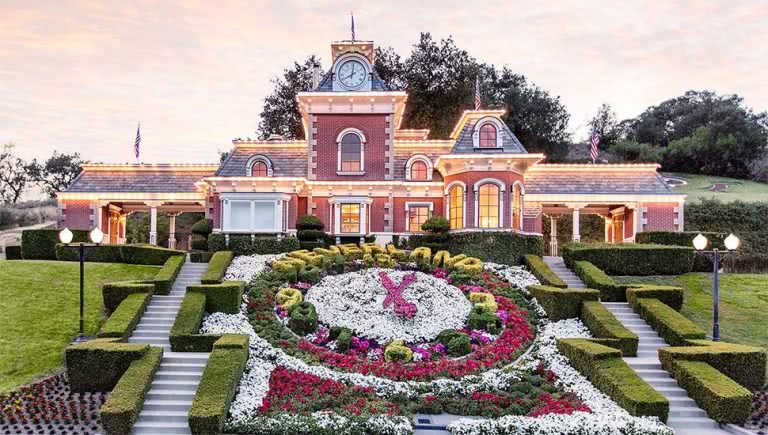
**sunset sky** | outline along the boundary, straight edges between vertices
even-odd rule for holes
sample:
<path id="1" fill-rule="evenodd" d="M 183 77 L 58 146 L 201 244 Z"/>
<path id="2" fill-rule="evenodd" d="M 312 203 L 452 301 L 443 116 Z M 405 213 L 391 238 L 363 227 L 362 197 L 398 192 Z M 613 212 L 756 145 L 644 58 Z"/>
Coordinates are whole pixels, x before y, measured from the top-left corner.
<path id="1" fill-rule="evenodd" d="M 327 69 L 330 58 L 329 41 L 349 38 L 349 10 L 354 11 L 358 39 L 370 39 L 382 46 L 392 46 L 405 58 L 423 30 L 439 38 L 453 35 L 458 46 L 485 62 L 508 66 L 561 98 L 572 116 L 571 127 L 577 140 L 584 136 L 584 124 L 603 101 L 611 104 L 621 118 L 635 116 L 648 106 L 692 89 L 710 89 L 720 93 L 739 93 L 756 111 L 768 110 L 768 1 L 528 1 L 330 1 L 130 1 L 0 0 L 0 143 L 13 142 L 22 158 L 47 158 L 53 151 L 78 152 L 91 161 L 130 162 L 137 121 L 142 123 L 142 160 L 146 162 L 216 162 L 218 149 L 229 149 L 233 137 L 253 135 L 264 96 L 270 91 L 270 80 L 293 62 L 314 53 L 320 55 Z"/>

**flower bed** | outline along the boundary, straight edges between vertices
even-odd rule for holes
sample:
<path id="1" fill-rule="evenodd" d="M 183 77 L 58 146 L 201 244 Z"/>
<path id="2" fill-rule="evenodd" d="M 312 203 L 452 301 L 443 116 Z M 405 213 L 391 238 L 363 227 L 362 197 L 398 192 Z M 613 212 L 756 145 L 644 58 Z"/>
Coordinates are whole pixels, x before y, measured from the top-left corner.
<path id="1" fill-rule="evenodd" d="M 578 433 L 671 434 L 671 430 L 653 418 L 634 418 L 599 391 L 570 366 L 554 345 L 558 337 L 590 337 L 587 329 L 576 319 L 548 323 L 542 309 L 525 288 L 539 282 L 522 267 L 486 264 L 482 273 L 447 272 L 428 265 L 399 262 L 393 268 L 377 268 L 368 261 L 335 261 L 331 267 L 323 266 L 323 276 L 313 284 L 291 282 L 268 267 L 252 279 L 240 314 L 214 313 L 205 318 L 201 333 L 242 333 L 250 337 L 250 353 L 246 370 L 230 410 L 224 430 L 235 433 L 307 433 L 338 434 L 355 433 L 412 434 L 411 417 L 417 413 L 444 413 L 487 417 L 480 420 L 458 420 L 448 428 L 454 434 L 532 433 Z M 470 343 L 468 355 L 449 356 L 435 349 L 439 340 L 456 333 L 465 333 Z M 480 303 L 480 311 L 494 315 L 502 327 L 493 335 L 481 328 L 486 325 L 471 317 Z M 413 353 L 413 360 L 391 360 L 374 349 L 387 349 L 394 343 L 402 354 Z M 429 317 L 446 300 L 454 315 Z M 513 427 L 532 428 L 526 432 L 517 432 Z M 491 317 L 483 316 L 485 322 L 496 323 Z M 367 322 L 370 315 L 380 320 Z"/>

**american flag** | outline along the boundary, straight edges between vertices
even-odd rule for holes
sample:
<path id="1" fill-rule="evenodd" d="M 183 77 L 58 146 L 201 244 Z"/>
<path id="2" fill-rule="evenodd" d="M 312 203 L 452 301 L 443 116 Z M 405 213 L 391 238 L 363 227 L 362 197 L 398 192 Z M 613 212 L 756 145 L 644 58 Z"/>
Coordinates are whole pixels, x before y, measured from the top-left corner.
<path id="1" fill-rule="evenodd" d="M 137 162 L 139 162 L 140 152 L 140 144 L 141 140 L 140 129 L 140 123 L 138 124 L 134 148 L 135 157 Z"/>
<path id="2" fill-rule="evenodd" d="M 355 31 L 354 16 L 352 12 L 351 13 L 351 35 L 352 41 L 355 41 L 356 39 Z"/>
<path id="3" fill-rule="evenodd" d="M 598 146 L 600 142 L 600 136 L 598 132 L 594 131 L 592 136 L 591 143 L 591 156 L 593 164 L 595 163 L 598 156 Z"/>
<path id="4" fill-rule="evenodd" d="M 479 81 L 479 77 L 476 77 L 475 89 L 474 102 L 475 110 L 480 110 L 481 106 L 480 87 Z"/>

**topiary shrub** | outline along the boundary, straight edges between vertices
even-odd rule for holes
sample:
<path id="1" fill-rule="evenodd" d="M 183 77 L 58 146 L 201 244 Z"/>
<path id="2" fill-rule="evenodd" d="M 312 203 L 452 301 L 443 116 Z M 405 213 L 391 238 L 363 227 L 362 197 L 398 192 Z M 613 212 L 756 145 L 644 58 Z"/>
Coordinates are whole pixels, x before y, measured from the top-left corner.
<path id="1" fill-rule="evenodd" d="M 208 239 L 198 235 L 193 235 L 190 246 L 192 250 L 201 251 L 206 251 L 208 248 Z"/>
<path id="2" fill-rule="evenodd" d="M 627 357 L 636 356 L 639 342 L 639 337 L 634 333 L 628 329 L 620 322 L 614 316 L 602 303 L 595 301 L 584 301 L 582 304 L 581 319 L 595 338 L 604 339 L 617 340 L 609 346 L 622 350 L 623 355 Z"/>
<path id="3" fill-rule="evenodd" d="M 128 295 L 136 293 L 142 293 L 153 294 L 155 290 L 155 286 L 154 283 L 145 282 L 125 281 L 127 282 L 116 282 L 104 284 L 102 287 L 102 294 L 104 307 L 110 312 L 114 311 Z"/>
<path id="4" fill-rule="evenodd" d="M 588 261 L 601 270 L 610 275 L 679 275 L 692 271 L 695 255 L 693 247 L 688 247 L 657 245 L 629 244 L 591 243 L 570 243 L 563 246 L 562 254 L 566 264 L 569 268 L 575 268 L 575 261 Z"/>
<path id="5" fill-rule="evenodd" d="M 122 340 L 126 340 L 130 337 L 141 318 L 145 310 L 151 299 L 151 293 L 134 293 L 128 295 L 119 305 L 102 326 L 97 335 L 100 338 L 117 338 Z"/>
<path id="6" fill-rule="evenodd" d="M 279 239 L 273 236 L 256 236 L 252 239 L 251 235 L 246 235 L 238 234 L 229 236 L 229 245 L 227 246 L 226 239 L 223 234 L 211 234 L 208 239 L 208 251 L 218 251 L 229 250 L 233 252 L 235 256 L 246 255 L 256 255 L 279 254 L 301 249 L 299 241 L 296 237 L 289 236 Z"/>
<path id="7" fill-rule="evenodd" d="M 639 299 L 657 299 L 677 311 L 681 310 L 684 298 L 684 292 L 681 287 L 667 286 L 644 285 L 633 288 L 626 289 L 627 300 L 633 307 Z"/>
<path id="8" fill-rule="evenodd" d="M 339 331 L 336 337 L 335 336 L 336 342 L 336 351 L 343 353 L 349 350 L 352 342 L 352 335 L 351 331 L 347 328 L 343 327 Z"/>
<path id="9" fill-rule="evenodd" d="M 201 236 L 206 239 L 213 231 L 213 223 L 212 219 L 205 218 L 198 221 L 193 224 L 190 231 L 195 235 Z"/>
<path id="10" fill-rule="evenodd" d="M 668 343 L 673 346 L 683 346 L 687 344 L 688 340 L 704 339 L 706 335 L 698 326 L 681 314 L 657 299 L 643 298 L 636 300 L 632 306 L 634 310 L 642 318 Z"/>
<path id="11" fill-rule="evenodd" d="M 502 325 L 501 319 L 497 315 L 490 313 L 484 308 L 480 306 L 475 306 L 471 312 L 468 319 L 468 325 L 471 329 L 484 330 L 494 335 L 501 333 Z"/>
<path id="12" fill-rule="evenodd" d="M 218 312 L 222 312 L 230 314 L 237 314 L 240 310 L 240 306 L 244 289 L 244 282 L 240 281 L 225 281 L 220 284 L 214 284 L 192 285 L 187 287 L 187 293 L 202 293 L 206 295 L 205 310 L 210 313 Z"/>
<path id="13" fill-rule="evenodd" d="M 576 289 L 572 288 L 564 289 L 539 285 L 528 286 L 528 289 L 531 293 L 542 306 L 551 320 L 556 321 L 571 318 L 577 318 L 581 315 L 582 303 L 585 301 L 598 301 L 600 292 L 592 289 Z"/>
<path id="14" fill-rule="evenodd" d="M 560 278 L 544 261 L 542 257 L 535 255 L 524 255 L 524 262 L 534 276 L 539 280 L 541 284 L 553 287 L 564 288 L 568 287 L 567 283 Z"/>
<path id="15" fill-rule="evenodd" d="M 56 246 L 59 242 L 59 229 L 39 229 L 37 230 L 23 230 L 21 244 L 22 256 L 25 259 L 56 260 Z M 85 230 L 72 230 L 73 236 L 72 243 L 89 242 L 89 231 Z"/>
<path id="16" fill-rule="evenodd" d="M 424 231 L 435 234 L 443 234 L 447 233 L 450 229 L 450 223 L 446 217 L 436 215 L 429 218 L 421 225 L 421 229 Z"/>
<path id="17" fill-rule="evenodd" d="M 98 391 L 111 391 L 115 386 L 132 362 L 142 357 L 151 346 L 145 344 L 116 342 L 115 339 L 94 339 L 86 342 L 68 346 L 65 351 L 65 364 L 70 388 L 75 392 Z"/>
<path id="18" fill-rule="evenodd" d="M 307 230 L 315 230 L 322 231 L 324 228 L 324 224 L 317 216 L 305 214 L 298 218 L 296 222 L 296 229 L 300 231 Z"/>
<path id="19" fill-rule="evenodd" d="M 182 303 L 170 332 L 169 336 L 172 352 L 210 352 L 213 347 L 214 342 L 222 336 L 218 334 L 199 334 L 199 330 L 205 314 L 206 300 L 206 294 L 197 292 L 188 292 L 184 297 Z"/>
<path id="20" fill-rule="evenodd" d="M 314 305 L 308 302 L 302 302 L 293 306 L 290 311 L 289 328 L 297 334 L 301 336 L 314 332 L 317 327 L 317 314 Z"/>
<path id="21" fill-rule="evenodd" d="M 460 357 L 468 354 L 472 351 L 471 342 L 468 334 L 460 333 L 451 338 L 446 346 L 448 355 L 456 357 Z"/>
<path id="22" fill-rule="evenodd" d="M 626 301 L 626 290 L 631 285 L 618 284 L 609 276 L 593 264 L 587 261 L 576 261 L 574 264 L 574 272 L 584 283 L 587 287 L 600 290 L 601 297 L 601 301 L 606 302 L 622 302 Z"/>
<path id="23" fill-rule="evenodd" d="M 413 353 L 411 349 L 404 345 L 403 340 L 395 340 L 385 347 L 385 361 L 390 362 L 407 362 L 412 361 L 413 357 Z"/>
<path id="24" fill-rule="evenodd" d="M 18 260 L 23 259 L 22 254 L 21 246 L 6 246 L 5 249 L 5 256 L 6 260 Z"/>
<path id="25" fill-rule="evenodd" d="M 544 242 L 541 236 L 522 234 L 511 232 L 487 231 L 489 232 L 478 231 L 453 234 L 449 235 L 447 250 L 453 254 L 464 254 L 471 257 L 476 257 L 483 261 L 511 265 L 518 265 L 523 263 L 524 255 L 530 254 L 542 256 L 544 252 Z"/>
<path id="26" fill-rule="evenodd" d="M 227 270 L 235 255 L 230 251 L 220 251 L 215 253 L 214 253 L 209 262 L 207 270 L 201 278 L 201 284 L 217 284 L 222 283 Z"/>
<path id="27" fill-rule="evenodd" d="M 306 266 L 298 271 L 298 281 L 313 284 L 317 283 L 321 280 L 322 272 L 320 268 L 316 266 Z"/>

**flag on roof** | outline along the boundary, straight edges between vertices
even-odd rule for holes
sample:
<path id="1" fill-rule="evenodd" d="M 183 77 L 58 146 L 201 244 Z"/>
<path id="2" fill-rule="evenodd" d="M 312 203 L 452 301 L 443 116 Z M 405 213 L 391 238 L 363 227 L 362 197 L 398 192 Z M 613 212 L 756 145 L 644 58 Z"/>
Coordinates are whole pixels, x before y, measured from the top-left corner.
<path id="1" fill-rule="evenodd" d="M 139 162 L 140 152 L 140 144 L 141 140 L 140 129 L 140 123 L 138 124 L 135 142 L 134 147 L 134 151 L 135 157 L 137 162 Z"/>
<path id="2" fill-rule="evenodd" d="M 356 40 L 355 29 L 354 16 L 352 11 L 351 13 L 351 37 L 352 41 L 354 41 Z"/>
<path id="3" fill-rule="evenodd" d="M 475 110 L 480 110 L 481 106 L 480 87 L 479 81 L 479 77 L 476 77 L 475 89 L 474 102 Z"/>
<path id="4" fill-rule="evenodd" d="M 593 133 L 591 141 L 591 156 L 593 164 L 595 163 L 598 155 L 598 146 L 600 142 L 600 137 L 599 133 L 595 130 Z"/>

